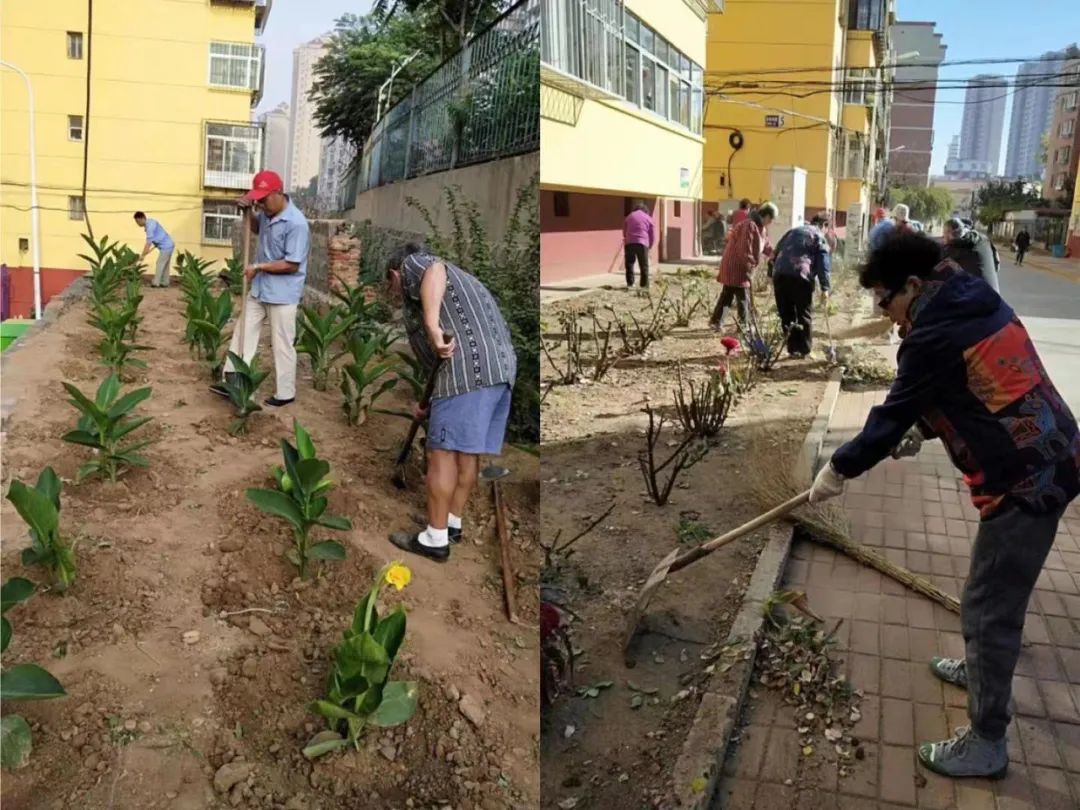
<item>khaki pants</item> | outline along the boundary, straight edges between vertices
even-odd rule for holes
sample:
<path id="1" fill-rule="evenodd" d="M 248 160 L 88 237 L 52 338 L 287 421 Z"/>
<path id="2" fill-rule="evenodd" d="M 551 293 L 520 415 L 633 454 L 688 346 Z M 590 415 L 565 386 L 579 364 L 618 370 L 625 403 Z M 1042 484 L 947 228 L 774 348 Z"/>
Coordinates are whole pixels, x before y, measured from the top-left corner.
<path id="1" fill-rule="evenodd" d="M 155 276 L 152 285 L 160 287 L 168 287 L 170 282 L 170 264 L 173 253 L 173 250 L 163 251 L 159 250 L 159 254 L 156 266 Z"/>
<path id="2" fill-rule="evenodd" d="M 276 379 L 276 398 L 286 400 L 294 398 L 296 394 L 296 374 L 297 356 L 294 346 L 296 326 L 297 305 L 277 304 L 265 304 L 250 296 L 247 301 L 245 321 L 243 325 L 244 337 L 244 361 L 249 364 L 257 352 L 263 322 L 269 318 L 271 339 Z M 229 350 L 239 356 L 241 328 L 239 322 L 234 328 Z M 228 359 L 224 368 L 225 372 L 235 371 Z"/>

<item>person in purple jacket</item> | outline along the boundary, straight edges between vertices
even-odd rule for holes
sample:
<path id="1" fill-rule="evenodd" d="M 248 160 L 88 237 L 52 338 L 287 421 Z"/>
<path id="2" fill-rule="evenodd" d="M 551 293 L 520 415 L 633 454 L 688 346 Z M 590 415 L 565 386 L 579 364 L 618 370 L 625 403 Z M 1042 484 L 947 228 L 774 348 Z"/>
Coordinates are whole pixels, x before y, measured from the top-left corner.
<path id="1" fill-rule="evenodd" d="M 647 289 L 649 285 L 649 253 L 655 242 L 655 226 L 646 204 L 639 202 L 625 219 L 623 229 L 626 282 L 628 290 L 634 286 L 634 266 L 635 260 L 640 268 L 640 288 Z"/>
<path id="2" fill-rule="evenodd" d="M 860 434 L 837 450 L 815 479 L 811 492 L 811 504 L 842 494 L 846 480 L 860 476 L 887 457 L 915 456 L 923 440 L 940 437 L 954 465 L 962 472 L 981 519 L 972 548 L 969 571 L 961 599 L 961 622 L 966 655 L 961 659 L 935 657 L 928 663 L 935 677 L 967 690 L 969 726 L 958 729 L 955 738 L 920 744 L 917 757 L 929 770 L 951 777 L 1004 777 L 1009 763 L 1006 740 L 1012 679 L 1019 655 L 1028 603 L 1067 507 L 1080 493 L 1080 434 L 1074 417 L 1047 374 L 1025 327 L 993 288 L 942 256 L 938 244 L 923 234 L 895 233 L 872 252 L 859 277 L 863 287 L 874 290 L 878 305 L 901 329 L 897 376 L 884 402 L 871 410 Z"/>

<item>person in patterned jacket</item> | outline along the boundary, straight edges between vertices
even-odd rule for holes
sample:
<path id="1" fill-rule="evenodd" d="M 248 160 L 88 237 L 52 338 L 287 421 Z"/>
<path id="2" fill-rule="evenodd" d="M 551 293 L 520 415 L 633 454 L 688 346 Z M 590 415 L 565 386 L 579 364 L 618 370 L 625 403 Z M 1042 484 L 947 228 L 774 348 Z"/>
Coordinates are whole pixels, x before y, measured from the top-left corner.
<path id="1" fill-rule="evenodd" d="M 898 457 L 915 455 L 924 439 L 939 437 L 968 485 L 981 519 L 972 550 L 970 568 L 960 604 L 965 659 L 933 658 L 929 667 L 940 679 L 968 690 L 969 725 L 947 741 L 921 744 L 917 756 L 926 767 L 945 776 L 1003 776 L 1009 763 L 1006 742 L 1012 677 L 1018 658 L 1028 602 L 1067 506 L 1080 492 L 1080 436 L 1076 421 L 1047 374 L 1022 322 L 994 290 L 941 256 L 938 244 L 920 233 L 901 233 L 888 238 L 872 253 L 860 276 L 861 285 L 874 291 L 879 305 L 906 332 L 898 352 L 898 374 L 883 404 L 872 409 L 860 434 L 837 450 L 818 475 L 811 491 L 812 504 L 841 494 L 846 480 L 859 476 L 891 454 Z"/>
<path id="2" fill-rule="evenodd" d="M 820 286 L 822 297 L 826 302 L 829 295 L 831 262 L 829 247 L 823 230 L 827 223 L 824 216 L 818 214 L 808 223 L 790 229 L 778 242 L 772 266 L 772 277 L 775 299 L 782 329 L 787 333 L 786 345 L 789 356 L 803 358 L 810 354 L 812 343 L 812 313 L 815 282 Z"/>
<path id="3" fill-rule="evenodd" d="M 509 328 L 493 295 L 475 276 L 409 242 L 397 248 L 388 260 L 386 275 L 392 296 L 401 303 L 406 332 L 414 353 L 428 371 L 437 375 L 430 405 L 419 403 L 414 407 L 414 418 L 430 417 L 426 434 L 427 468 L 427 528 L 422 531 L 393 533 L 390 541 L 400 548 L 442 563 L 449 559 L 450 545 L 459 543 L 463 536 L 462 518 L 468 498 L 477 481 L 480 455 L 501 455 L 518 365 Z"/>
<path id="4" fill-rule="evenodd" d="M 766 202 L 732 228 L 727 245 L 721 258 L 717 279 L 723 286 L 709 323 L 716 332 L 722 329 L 727 311 L 733 304 L 737 306 L 737 316 L 743 324 L 749 320 L 748 288 L 750 288 L 752 272 L 771 251 L 767 243 L 766 229 L 777 216 L 778 210 L 772 203 Z"/>

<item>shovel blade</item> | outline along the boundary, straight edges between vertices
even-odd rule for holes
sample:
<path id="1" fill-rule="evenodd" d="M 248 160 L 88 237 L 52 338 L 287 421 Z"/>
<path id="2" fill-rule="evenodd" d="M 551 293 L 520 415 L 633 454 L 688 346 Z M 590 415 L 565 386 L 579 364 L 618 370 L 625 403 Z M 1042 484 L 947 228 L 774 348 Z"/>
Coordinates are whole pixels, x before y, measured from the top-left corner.
<path id="1" fill-rule="evenodd" d="M 628 615 L 625 628 L 623 649 L 624 653 L 624 662 L 627 667 L 633 667 L 636 663 L 631 655 L 630 648 L 638 630 L 641 619 L 647 608 L 653 594 L 666 579 L 671 566 L 679 556 L 680 549 L 676 548 L 663 558 L 650 574 L 639 594 L 636 603 Z"/>

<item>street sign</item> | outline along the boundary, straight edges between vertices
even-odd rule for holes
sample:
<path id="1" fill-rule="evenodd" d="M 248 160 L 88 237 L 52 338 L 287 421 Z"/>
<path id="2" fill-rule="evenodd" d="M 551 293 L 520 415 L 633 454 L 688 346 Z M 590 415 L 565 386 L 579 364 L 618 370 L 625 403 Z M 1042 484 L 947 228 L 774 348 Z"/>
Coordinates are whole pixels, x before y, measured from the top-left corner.
<path id="1" fill-rule="evenodd" d="M 785 121 L 784 116 L 772 114 L 765 116 L 765 127 L 770 128 L 778 128 L 783 127 Z"/>

